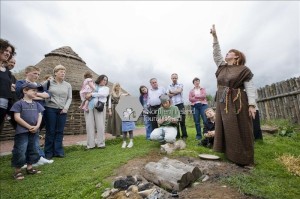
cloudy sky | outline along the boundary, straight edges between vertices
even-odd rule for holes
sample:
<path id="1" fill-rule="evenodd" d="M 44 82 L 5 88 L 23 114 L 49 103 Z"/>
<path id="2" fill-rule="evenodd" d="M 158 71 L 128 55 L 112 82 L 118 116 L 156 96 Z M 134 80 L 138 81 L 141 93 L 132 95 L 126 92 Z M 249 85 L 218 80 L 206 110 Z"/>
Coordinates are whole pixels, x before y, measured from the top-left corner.
<path id="1" fill-rule="evenodd" d="M 9 40 L 17 49 L 17 65 L 15 70 L 19 71 L 29 65 L 36 64 L 43 59 L 44 55 L 55 49 L 65 46 L 69 46 L 86 62 L 87 66 L 99 74 L 106 74 L 111 82 L 119 82 L 123 88 L 132 94 L 138 96 L 138 89 L 140 85 L 149 86 L 149 78 L 156 77 L 160 86 L 167 87 L 171 81 L 169 76 L 173 73 L 178 73 L 180 82 L 184 84 L 184 94 L 186 99 L 190 89 L 192 89 L 192 79 L 198 76 L 201 80 L 201 86 L 207 89 L 208 94 L 214 95 L 216 88 L 215 67 L 212 56 L 212 38 L 209 32 L 212 24 L 215 23 L 223 55 L 231 48 L 235 48 L 244 52 L 247 57 L 247 65 L 254 74 L 254 81 L 257 88 L 291 78 L 300 76 L 300 39 L 300 3 L 295 1 L 282 2 L 278 1 L 268 2 L 253 1 L 241 2 L 230 1 L 224 2 L 186 1 L 66 1 L 62 2 L 36 1 L 1 1 L 1 38 Z"/>

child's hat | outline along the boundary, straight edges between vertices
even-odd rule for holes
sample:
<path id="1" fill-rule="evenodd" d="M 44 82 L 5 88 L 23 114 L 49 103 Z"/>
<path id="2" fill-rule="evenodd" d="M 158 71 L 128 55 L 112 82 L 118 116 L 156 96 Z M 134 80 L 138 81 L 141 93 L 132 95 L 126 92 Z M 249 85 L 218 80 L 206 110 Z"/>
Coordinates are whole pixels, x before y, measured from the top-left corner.
<path id="1" fill-rule="evenodd" d="M 170 101 L 170 97 L 168 95 L 164 94 L 159 97 L 161 101 L 161 103 L 163 103 L 167 101 Z"/>
<path id="2" fill-rule="evenodd" d="M 43 91 L 43 89 L 42 85 L 39 85 L 35 83 L 34 83 L 27 82 L 23 83 L 21 87 L 22 87 L 22 89 L 26 88 L 33 89 L 37 89 L 39 91 Z"/>

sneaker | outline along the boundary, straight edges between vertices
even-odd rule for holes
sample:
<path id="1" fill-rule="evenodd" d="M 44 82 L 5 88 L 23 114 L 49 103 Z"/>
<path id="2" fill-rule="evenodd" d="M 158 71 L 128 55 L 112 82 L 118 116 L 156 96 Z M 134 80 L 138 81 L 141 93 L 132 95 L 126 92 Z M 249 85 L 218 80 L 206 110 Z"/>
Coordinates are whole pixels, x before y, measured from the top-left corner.
<path id="1" fill-rule="evenodd" d="M 133 143 L 134 142 L 130 141 L 127 147 L 128 148 L 132 148 L 133 147 Z"/>
<path id="2" fill-rule="evenodd" d="M 125 140 L 122 145 L 122 148 L 126 148 L 126 144 L 127 144 Z"/>
<path id="3" fill-rule="evenodd" d="M 196 136 L 196 140 L 201 140 L 202 138 L 202 136 Z"/>
<path id="4" fill-rule="evenodd" d="M 40 157 L 40 158 L 38 162 L 39 163 L 46 164 L 50 164 L 54 162 L 54 160 L 49 160 L 43 157 Z"/>
<path id="5" fill-rule="evenodd" d="M 162 145 L 166 144 L 166 142 L 163 138 L 162 140 L 159 140 L 159 143 Z"/>
<path id="6" fill-rule="evenodd" d="M 44 165 L 38 162 L 34 164 L 32 164 L 33 167 L 37 167 L 42 165 Z"/>

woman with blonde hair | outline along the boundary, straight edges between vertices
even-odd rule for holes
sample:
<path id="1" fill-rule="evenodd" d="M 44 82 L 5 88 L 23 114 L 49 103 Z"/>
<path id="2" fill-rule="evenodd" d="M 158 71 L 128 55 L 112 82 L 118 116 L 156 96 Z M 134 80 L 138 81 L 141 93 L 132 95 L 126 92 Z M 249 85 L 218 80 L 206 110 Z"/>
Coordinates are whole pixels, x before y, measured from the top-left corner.
<path id="1" fill-rule="evenodd" d="M 53 69 L 54 79 L 50 81 L 48 90 L 51 98 L 46 99 L 45 110 L 45 114 L 44 114 L 46 126 L 45 147 L 44 146 L 45 153 L 45 157 L 50 160 L 53 157 L 64 157 L 63 140 L 64 132 L 64 128 L 66 123 L 67 117 L 67 113 L 72 101 L 72 88 L 70 84 L 64 80 L 66 73 L 66 69 L 63 65 L 58 65 Z M 46 83 L 42 86 L 46 87 Z"/>
<path id="2" fill-rule="evenodd" d="M 109 116 L 107 126 L 107 132 L 113 135 L 118 137 L 122 135 L 122 122 L 120 117 L 116 111 L 116 107 L 118 104 L 121 96 L 124 95 L 128 95 L 127 93 L 123 93 L 121 87 L 119 83 L 114 83 L 112 89 L 112 90 L 109 96 Z"/>

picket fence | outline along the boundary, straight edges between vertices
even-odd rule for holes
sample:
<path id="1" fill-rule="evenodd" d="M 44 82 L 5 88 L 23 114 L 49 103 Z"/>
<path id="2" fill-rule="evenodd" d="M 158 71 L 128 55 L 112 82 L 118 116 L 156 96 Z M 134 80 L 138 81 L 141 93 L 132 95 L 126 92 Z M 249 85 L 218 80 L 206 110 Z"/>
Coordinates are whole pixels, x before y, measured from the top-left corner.
<path id="1" fill-rule="evenodd" d="M 257 102 L 260 114 L 261 120 L 282 119 L 286 119 L 296 124 L 300 124 L 300 77 L 296 77 L 283 81 L 271 84 L 272 85 L 266 85 L 265 87 L 257 89 L 258 97 Z"/>

